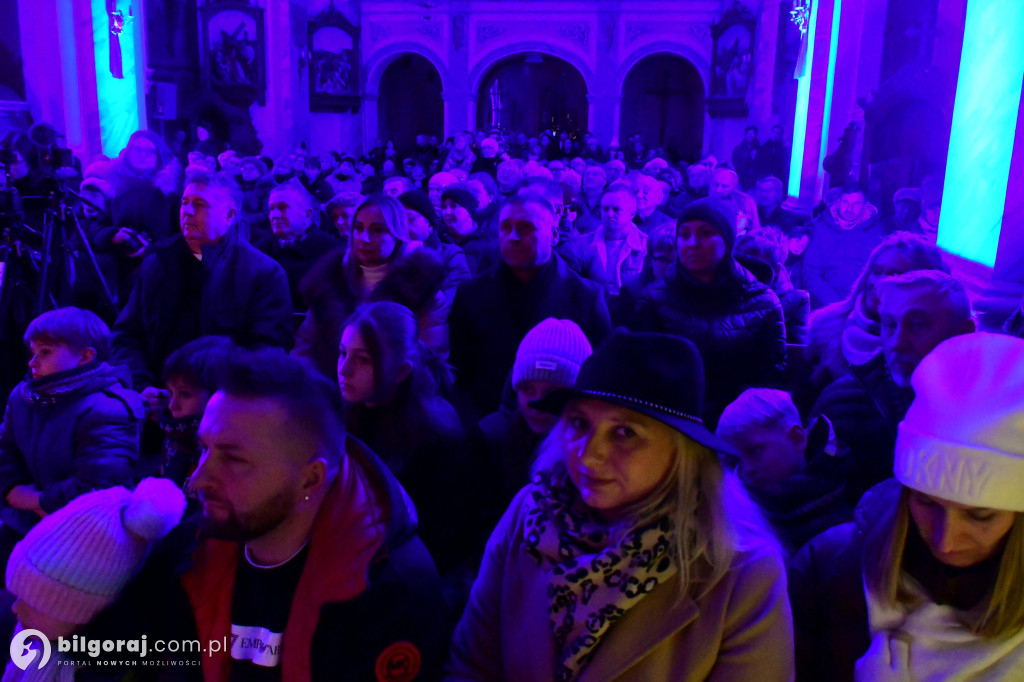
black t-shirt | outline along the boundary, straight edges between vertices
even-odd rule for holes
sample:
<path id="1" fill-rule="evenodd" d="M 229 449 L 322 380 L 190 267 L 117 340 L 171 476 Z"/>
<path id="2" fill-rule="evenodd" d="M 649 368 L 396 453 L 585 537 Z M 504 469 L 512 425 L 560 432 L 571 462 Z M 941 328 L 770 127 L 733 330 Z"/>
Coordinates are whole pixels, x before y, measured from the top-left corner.
<path id="1" fill-rule="evenodd" d="M 308 553 L 308 543 L 299 553 L 286 563 L 274 568 L 256 568 L 243 557 L 239 562 L 236 572 L 231 611 L 232 659 L 230 679 L 236 682 L 278 682 L 282 681 L 281 660 L 283 636 L 294 596 Z"/>

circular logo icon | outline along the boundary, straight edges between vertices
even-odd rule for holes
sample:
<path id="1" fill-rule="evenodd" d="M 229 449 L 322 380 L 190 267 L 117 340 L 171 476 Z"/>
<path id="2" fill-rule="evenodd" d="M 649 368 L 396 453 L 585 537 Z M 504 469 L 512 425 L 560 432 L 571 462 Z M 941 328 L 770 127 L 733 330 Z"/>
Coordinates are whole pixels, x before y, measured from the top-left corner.
<path id="1" fill-rule="evenodd" d="M 381 653 L 376 662 L 375 669 L 377 682 L 411 682 L 419 673 L 422 661 L 420 652 L 412 643 L 403 641 L 392 644 Z"/>
<path id="2" fill-rule="evenodd" d="M 49 640 L 41 631 L 34 629 L 25 629 L 16 633 L 10 644 L 10 651 L 11 661 L 22 670 L 26 670 L 36 657 L 39 650 L 38 646 L 34 646 L 25 642 L 30 638 L 38 638 L 42 643 L 42 652 L 38 668 L 42 669 L 50 659 L 51 653 L 51 646 Z"/>

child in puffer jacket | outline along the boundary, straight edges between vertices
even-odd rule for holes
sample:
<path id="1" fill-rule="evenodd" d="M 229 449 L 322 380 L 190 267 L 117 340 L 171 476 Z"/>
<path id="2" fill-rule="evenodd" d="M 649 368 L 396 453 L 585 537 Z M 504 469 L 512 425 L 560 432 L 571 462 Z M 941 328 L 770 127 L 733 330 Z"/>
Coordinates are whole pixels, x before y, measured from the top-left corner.
<path id="1" fill-rule="evenodd" d="M 68 307 L 44 313 L 30 323 L 23 338 L 33 355 L 29 363 L 30 376 L 11 392 L 0 432 L 0 561 L 4 567 L 15 543 L 43 518 L 84 493 L 120 485 L 133 486 L 132 465 L 139 455 L 141 424 L 145 414 L 141 396 L 132 390 L 128 369 L 107 365 L 111 336 L 110 328 L 92 312 Z"/>

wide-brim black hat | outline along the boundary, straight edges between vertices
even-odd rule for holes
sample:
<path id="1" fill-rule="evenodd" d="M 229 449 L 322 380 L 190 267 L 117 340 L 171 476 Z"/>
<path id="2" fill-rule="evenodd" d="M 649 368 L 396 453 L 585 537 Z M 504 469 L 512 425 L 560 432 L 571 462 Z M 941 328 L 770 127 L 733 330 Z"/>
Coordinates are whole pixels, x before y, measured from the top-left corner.
<path id="1" fill-rule="evenodd" d="M 734 448 L 708 430 L 702 419 L 705 385 L 704 366 L 699 352 L 692 342 L 680 337 L 655 333 L 633 333 L 620 328 L 615 330 L 583 364 L 574 385 L 570 388 L 556 390 L 539 400 L 529 403 L 533 408 L 559 415 L 572 399 L 591 398 L 628 408 L 662 422 L 712 450 L 733 455 L 737 454 Z"/>

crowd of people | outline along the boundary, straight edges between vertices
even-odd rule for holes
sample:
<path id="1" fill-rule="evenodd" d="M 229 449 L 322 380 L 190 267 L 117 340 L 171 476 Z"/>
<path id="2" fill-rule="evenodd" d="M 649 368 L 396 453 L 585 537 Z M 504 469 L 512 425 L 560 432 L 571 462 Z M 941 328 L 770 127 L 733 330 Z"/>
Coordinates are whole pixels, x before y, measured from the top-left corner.
<path id="1" fill-rule="evenodd" d="M 68 243 L 73 258 L 98 257 L 99 278 L 83 267 L 48 309 L 11 334 L 18 318 L 5 311 L 5 363 L 15 366 L 0 430 L 0 562 L 6 567 L 2 632 L 36 629 L 52 640 L 150 638 L 228 642 L 217 651 L 165 654 L 160 678 L 220 680 L 706 680 L 1014 680 L 1024 664 L 1024 353 L 1019 311 L 1000 332 L 981 330 L 964 285 L 951 275 L 935 239 L 940 203 L 931 184 L 897 191 L 889 217 L 853 182 L 838 183 L 811 216 L 786 209 L 782 129 L 761 145 L 753 128 L 727 164 L 710 157 L 682 166 L 633 139 L 628 152 L 548 132 L 539 136 L 460 133 L 442 146 L 424 135 L 404 158 L 390 140 L 360 157 L 300 150 L 274 160 L 204 145 L 180 159 L 151 131 L 135 132 L 118 159 L 96 158 L 61 180 L 78 190 L 85 243 Z M 11 135 L 10 185 L 29 197 L 51 182 L 31 136 Z M 89 657 L 61 650 L 39 671 L 8 664 L 3 680 L 94 679 Z M 117 650 L 99 679 L 137 679 L 129 658 Z"/>

